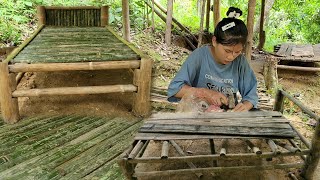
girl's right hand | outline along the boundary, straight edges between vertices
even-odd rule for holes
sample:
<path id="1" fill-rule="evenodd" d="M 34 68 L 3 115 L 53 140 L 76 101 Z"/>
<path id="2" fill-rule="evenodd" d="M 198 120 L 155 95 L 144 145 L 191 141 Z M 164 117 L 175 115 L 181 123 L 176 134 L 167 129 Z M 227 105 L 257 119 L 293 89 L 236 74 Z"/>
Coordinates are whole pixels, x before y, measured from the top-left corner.
<path id="1" fill-rule="evenodd" d="M 228 101 L 227 97 L 223 94 L 219 92 L 205 88 L 194 88 L 194 94 L 196 97 L 205 99 L 208 103 L 212 105 L 221 106 L 223 104 L 228 105 Z"/>

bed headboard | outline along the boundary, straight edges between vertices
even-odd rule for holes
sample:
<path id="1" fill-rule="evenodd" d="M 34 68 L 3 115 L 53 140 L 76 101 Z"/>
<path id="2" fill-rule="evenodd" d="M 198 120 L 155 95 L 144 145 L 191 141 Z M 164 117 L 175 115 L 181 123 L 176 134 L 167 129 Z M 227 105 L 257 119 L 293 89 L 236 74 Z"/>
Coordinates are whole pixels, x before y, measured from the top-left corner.
<path id="1" fill-rule="evenodd" d="M 96 7 L 92 6 L 67 7 L 49 6 L 37 6 L 37 10 L 39 25 L 58 26 L 76 26 L 80 27 L 93 26 L 104 26 L 108 25 L 108 12 L 109 6 Z"/>

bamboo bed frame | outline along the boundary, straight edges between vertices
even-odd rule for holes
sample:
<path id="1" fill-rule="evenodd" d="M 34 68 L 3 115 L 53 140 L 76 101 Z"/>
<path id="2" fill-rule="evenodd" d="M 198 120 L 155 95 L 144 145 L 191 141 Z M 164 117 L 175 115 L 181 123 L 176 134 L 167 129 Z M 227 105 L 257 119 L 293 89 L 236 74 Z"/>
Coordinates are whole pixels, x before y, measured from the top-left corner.
<path id="1" fill-rule="evenodd" d="M 165 113 L 152 115 L 141 127 L 132 144 L 119 158 L 118 163 L 127 179 L 137 179 L 141 177 L 160 177 L 174 175 L 193 174 L 200 178 L 205 173 L 213 173 L 239 171 L 262 170 L 287 169 L 294 168 L 302 168 L 302 176 L 309 180 L 312 180 L 320 158 L 320 133 L 319 116 L 315 114 L 307 108 L 299 101 L 295 99 L 283 90 L 278 90 L 276 101 L 274 107 L 274 111 L 262 111 L 239 113 L 210 113 L 206 114 L 190 113 Z M 300 133 L 282 116 L 284 100 L 285 98 L 289 99 L 311 117 L 315 119 L 318 123 L 311 143 Z M 199 155 L 195 154 L 187 155 L 183 149 L 175 140 L 198 140 L 200 139 L 208 139 L 210 143 L 210 148 L 211 154 L 203 154 Z M 146 171 L 136 170 L 137 164 L 146 164 L 151 166 L 154 163 L 160 163 L 164 164 L 179 163 L 179 168 L 162 170 Z M 241 152 L 228 152 L 228 139 L 236 139 L 244 141 L 250 152 L 245 153 Z M 229 160 L 254 160 L 260 163 L 253 165 L 217 166 L 217 162 L 231 161 Z M 145 150 L 147 149 L 150 141 L 161 141 L 162 147 L 156 155 L 144 155 Z M 262 152 L 256 143 L 252 142 L 253 139 L 260 139 L 262 144 L 270 149 Z M 302 162 L 294 162 L 282 158 L 289 157 L 301 157 Z M 174 148 L 178 155 L 174 156 L 169 155 L 169 150 L 170 146 Z M 267 164 L 261 164 L 263 158 L 271 162 Z M 203 165 L 211 161 L 214 165 L 205 167 Z M 299 147 L 294 140 L 300 141 L 303 146 Z M 180 164 L 187 164 L 189 167 L 181 168 Z M 221 141 L 219 146 L 214 143 L 217 139 Z M 281 158 L 280 162 L 274 162 L 272 158 L 276 159 Z M 201 163 L 202 167 L 197 167 L 194 163 Z M 289 174 L 294 178 L 296 178 L 295 174 Z"/>
<path id="2" fill-rule="evenodd" d="M 136 116 L 147 116 L 150 112 L 150 92 L 151 82 L 152 60 L 145 56 L 132 45 L 117 35 L 108 25 L 108 6 L 96 7 L 89 6 L 73 7 L 50 7 L 39 6 L 37 9 L 39 21 L 39 27 L 30 38 L 25 41 L 8 56 L 0 65 L 0 90 L 1 110 L 4 121 L 11 124 L 17 122 L 20 118 L 17 97 L 23 97 L 53 95 L 95 94 L 121 92 L 130 92 L 134 93 L 133 100 L 133 111 Z M 94 70 L 108 70 L 110 69 L 129 69 L 133 70 L 133 80 L 132 84 L 123 84 L 103 86 L 67 87 L 39 89 L 18 90 L 15 78 L 15 73 L 26 72 L 61 71 Z"/>

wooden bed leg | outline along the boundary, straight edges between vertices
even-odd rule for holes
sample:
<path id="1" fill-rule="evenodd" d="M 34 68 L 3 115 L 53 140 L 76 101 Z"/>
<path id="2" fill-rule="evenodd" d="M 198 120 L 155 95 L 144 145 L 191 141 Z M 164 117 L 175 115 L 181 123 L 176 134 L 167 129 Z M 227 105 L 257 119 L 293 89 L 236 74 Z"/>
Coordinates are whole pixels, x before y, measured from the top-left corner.
<path id="1" fill-rule="evenodd" d="M 39 26 L 47 24 L 46 23 L 46 18 L 45 7 L 43 6 L 38 6 L 37 9 L 37 13 Z"/>
<path id="2" fill-rule="evenodd" d="M 275 100 L 274 109 L 272 110 L 276 111 L 280 111 L 279 112 L 283 113 L 284 107 L 283 109 L 284 100 L 284 96 L 281 90 L 279 89 L 278 88 Z"/>
<path id="3" fill-rule="evenodd" d="M 135 115 L 144 117 L 150 114 L 150 98 L 151 80 L 151 76 L 153 60 L 142 58 L 141 60 L 140 69 L 136 69 L 134 73 L 134 78 L 133 83 L 138 87 L 138 91 L 134 94 L 133 103 L 133 111 Z"/>
<path id="4" fill-rule="evenodd" d="M 101 26 L 103 27 L 107 25 L 108 25 L 108 16 L 109 6 L 102 6 L 101 9 Z"/>
<path id="5" fill-rule="evenodd" d="M 15 90 L 17 85 L 16 84 L 15 76 L 13 73 L 9 73 L 8 64 L 6 63 L 0 63 L 0 94 L 1 110 L 3 118 L 6 123 L 12 124 L 17 122 L 20 118 L 19 111 L 18 102 L 17 98 L 13 98 L 12 95 L 12 91 L 14 91 Z"/>
<path id="6" fill-rule="evenodd" d="M 302 176 L 309 180 L 311 180 L 315 178 L 313 177 L 318 165 L 320 158 L 320 126 L 319 121 L 320 119 L 318 117 L 317 121 L 318 123 L 315 130 L 312 141 L 311 150 L 310 154 L 308 154 L 302 173 Z"/>

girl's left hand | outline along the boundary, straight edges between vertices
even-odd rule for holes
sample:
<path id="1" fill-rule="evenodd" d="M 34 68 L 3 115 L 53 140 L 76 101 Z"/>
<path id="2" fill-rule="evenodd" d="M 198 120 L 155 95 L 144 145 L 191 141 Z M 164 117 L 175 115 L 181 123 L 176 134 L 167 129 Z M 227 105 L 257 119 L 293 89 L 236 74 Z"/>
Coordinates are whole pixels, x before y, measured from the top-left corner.
<path id="1" fill-rule="evenodd" d="M 250 108 L 251 110 L 253 106 L 249 101 L 245 101 L 241 103 L 238 103 L 232 111 L 233 112 L 245 112 L 250 110 Z"/>

